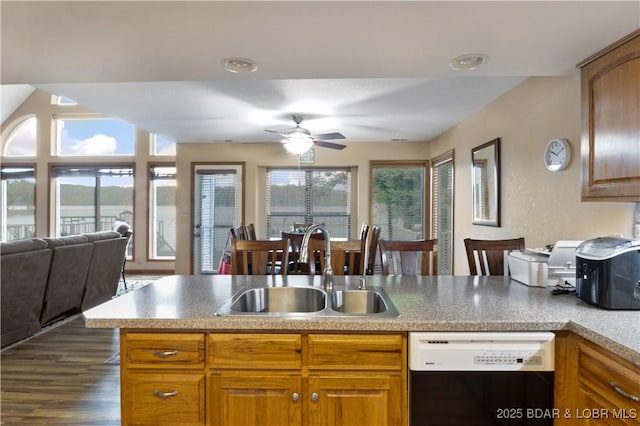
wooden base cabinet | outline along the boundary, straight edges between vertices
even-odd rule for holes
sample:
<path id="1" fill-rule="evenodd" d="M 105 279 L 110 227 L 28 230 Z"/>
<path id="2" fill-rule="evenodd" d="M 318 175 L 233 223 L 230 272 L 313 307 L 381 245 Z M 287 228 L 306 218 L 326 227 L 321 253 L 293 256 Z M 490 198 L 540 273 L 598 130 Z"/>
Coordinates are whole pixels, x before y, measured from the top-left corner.
<path id="1" fill-rule="evenodd" d="M 139 426 L 193 426 L 205 424 L 205 387 L 204 352 L 205 333 L 128 333 L 121 331 L 121 403 L 122 425 Z"/>
<path id="2" fill-rule="evenodd" d="M 337 426 L 344 425 L 399 426 L 408 425 L 407 407 L 406 334 L 276 333 L 186 333 L 128 332 L 124 329 L 121 333 L 122 425 L 173 425 L 244 426 L 249 425 L 272 426 Z"/>
<path id="3" fill-rule="evenodd" d="M 557 340 L 560 357 L 556 364 L 556 400 L 555 405 L 559 410 L 556 425 L 574 424 L 587 425 L 640 425 L 640 368 L 605 349 L 574 334 L 568 333 Z"/>
<path id="4" fill-rule="evenodd" d="M 302 425 L 301 375 L 259 373 L 247 374 L 222 373 L 210 375 L 210 416 L 212 425 L 256 425 L 265 426 Z"/>
<path id="5" fill-rule="evenodd" d="M 382 426 L 387 425 L 403 425 L 402 406 L 402 381 L 400 375 L 371 375 L 365 376 L 361 373 L 357 375 L 316 376 L 312 374 L 309 378 L 309 420 L 308 424 L 313 426 L 352 425 Z"/>

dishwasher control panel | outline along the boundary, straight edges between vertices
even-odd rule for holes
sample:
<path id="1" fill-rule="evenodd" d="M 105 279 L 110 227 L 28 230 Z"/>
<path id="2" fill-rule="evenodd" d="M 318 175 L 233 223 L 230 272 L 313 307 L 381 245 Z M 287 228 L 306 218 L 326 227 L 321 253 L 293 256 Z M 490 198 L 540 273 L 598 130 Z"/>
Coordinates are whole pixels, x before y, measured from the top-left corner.
<path id="1" fill-rule="evenodd" d="M 411 332 L 409 336 L 409 369 L 415 371 L 554 371 L 554 343 L 555 335 L 550 332 Z"/>

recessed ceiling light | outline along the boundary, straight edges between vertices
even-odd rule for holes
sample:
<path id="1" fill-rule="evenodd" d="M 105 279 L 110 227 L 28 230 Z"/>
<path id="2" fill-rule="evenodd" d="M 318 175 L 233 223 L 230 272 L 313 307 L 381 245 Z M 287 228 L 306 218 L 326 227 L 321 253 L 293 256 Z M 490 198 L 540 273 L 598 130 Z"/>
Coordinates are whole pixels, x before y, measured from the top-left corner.
<path id="1" fill-rule="evenodd" d="M 466 54 L 453 59 L 449 64 L 450 68 L 457 70 L 472 70 L 477 68 L 482 65 L 488 61 L 488 56 L 484 54 Z"/>
<path id="2" fill-rule="evenodd" d="M 223 59 L 222 63 L 225 69 L 230 72 L 237 73 L 248 73 L 256 71 L 258 67 L 252 60 L 244 58 L 235 57 L 231 58 L 227 58 Z"/>

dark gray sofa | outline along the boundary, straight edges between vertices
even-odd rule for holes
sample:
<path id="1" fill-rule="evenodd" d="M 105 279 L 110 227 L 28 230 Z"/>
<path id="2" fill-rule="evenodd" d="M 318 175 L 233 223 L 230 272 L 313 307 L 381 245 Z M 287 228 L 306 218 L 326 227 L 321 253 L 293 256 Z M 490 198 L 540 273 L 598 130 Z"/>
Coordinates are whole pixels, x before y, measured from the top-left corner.
<path id="1" fill-rule="evenodd" d="M 113 230 L 56 238 L 35 238 L 8 242 L 0 244 L 1 298 L 1 343 L 3 347 L 30 336 L 39 331 L 44 326 L 81 310 L 85 310 L 112 298 L 116 293 L 123 266 L 128 238 Z"/>
<path id="2" fill-rule="evenodd" d="M 83 311 L 109 300 L 114 296 L 117 290 L 118 284 L 122 271 L 128 238 L 115 231 L 106 231 L 88 234 L 84 234 L 93 245 L 93 249 L 90 261 L 81 307 Z"/>
<path id="3" fill-rule="evenodd" d="M 35 333 L 41 329 L 40 317 L 52 254 L 45 241 L 41 239 L 34 238 L 4 243 L 0 246 L 1 262 L 0 268 L 1 296 L 1 343 L 2 347 Z"/>
<path id="4" fill-rule="evenodd" d="M 80 308 L 84 291 L 93 248 L 87 237 L 83 235 L 74 235 L 56 238 L 45 238 L 48 247 L 52 249 L 52 257 L 42 313 L 41 318 L 41 325 L 46 325 L 64 316 L 68 313 L 74 313 Z"/>

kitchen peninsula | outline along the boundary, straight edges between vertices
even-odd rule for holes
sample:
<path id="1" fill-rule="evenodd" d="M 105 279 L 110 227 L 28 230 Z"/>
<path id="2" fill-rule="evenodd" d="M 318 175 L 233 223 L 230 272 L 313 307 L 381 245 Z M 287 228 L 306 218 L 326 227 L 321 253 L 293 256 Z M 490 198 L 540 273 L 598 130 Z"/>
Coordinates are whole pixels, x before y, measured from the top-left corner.
<path id="1" fill-rule="evenodd" d="M 225 419 L 252 416 L 233 384 L 254 376 L 266 402 L 277 404 L 286 424 L 322 424 L 324 390 L 342 385 L 353 391 L 366 388 L 370 397 L 372 388 L 379 397 L 371 399 L 366 408 L 360 407 L 358 417 L 369 411 L 388 420 L 379 424 L 406 424 L 407 354 L 406 340 L 408 331 L 556 331 L 556 406 L 574 405 L 563 386 L 578 387 L 564 370 L 572 350 L 567 344 L 570 338 L 581 339 L 616 358 L 633 377 L 640 377 L 640 311 L 610 311 L 591 306 L 570 295 L 551 296 L 548 288 L 527 287 L 506 277 L 428 276 L 419 277 L 367 276 L 367 286 L 383 286 L 401 315 L 395 318 L 368 316 L 327 317 L 262 315 L 217 316 L 215 312 L 237 291 L 246 287 L 320 285 L 319 277 L 296 276 L 282 277 L 245 276 L 171 276 L 84 312 L 87 328 L 121 328 L 121 368 L 123 424 L 130 424 L 134 415 L 136 424 L 152 424 L 161 418 L 165 424 L 224 424 Z M 336 277 L 335 288 L 358 288 L 358 277 Z M 171 402 L 177 388 L 186 398 L 180 403 Z M 220 406 L 237 408 L 224 413 Z"/>

